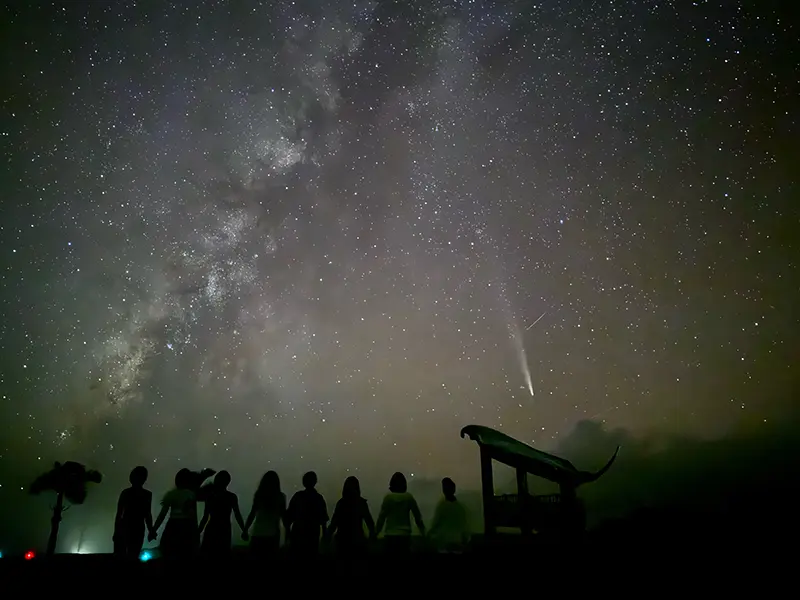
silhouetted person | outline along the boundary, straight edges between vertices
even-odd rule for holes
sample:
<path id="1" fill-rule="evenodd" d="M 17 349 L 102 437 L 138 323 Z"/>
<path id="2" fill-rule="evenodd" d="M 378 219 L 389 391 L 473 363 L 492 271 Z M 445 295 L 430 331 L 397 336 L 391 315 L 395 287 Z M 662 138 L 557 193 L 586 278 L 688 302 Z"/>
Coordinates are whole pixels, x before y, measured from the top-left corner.
<path id="1" fill-rule="evenodd" d="M 443 497 L 437 505 L 429 532 L 429 536 L 440 553 L 462 553 L 468 540 L 468 530 L 466 508 L 456 499 L 456 484 L 449 478 L 443 478 L 442 483 Z"/>
<path id="2" fill-rule="evenodd" d="M 319 549 L 320 536 L 325 534 L 325 528 L 329 519 L 326 504 L 324 499 L 315 488 L 318 479 L 314 472 L 308 472 L 302 478 L 304 489 L 294 494 L 289 504 L 287 520 L 290 526 L 290 544 L 293 550 L 300 554 L 316 554 Z"/>
<path id="3" fill-rule="evenodd" d="M 268 471 L 262 478 L 254 495 L 252 507 L 247 519 L 242 537 L 246 540 L 250 538 L 250 548 L 256 555 L 275 555 L 280 547 L 280 523 L 283 522 L 287 539 L 289 534 L 290 527 L 287 520 L 286 497 L 281 490 L 278 474 L 274 471 Z M 249 532 L 252 525 L 252 533 Z"/>
<path id="4" fill-rule="evenodd" d="M 146 530 L 151 536 L 154 530 L 151 510 L 152 500 L 152 493 L 144 488 L 148 475 L 147 469 L 143 466 L 137 466 L 131 472 L 129 478 L 131 486 L 120 493 L 115 520 L 113 540 L 114 544 L 114 554 L 125 557 L 138 557 L 142 547 Z"/>
<path id="5" fill-rule="evenodd" d="M 375 536 L 375 525 L 366 500 L 361 497 L 359 480 L 354 476 L 350 476 L 344 482 L 341 499 L 337 502 L 328 531 L 328 535 L 333 537 L 337 551 L 345 555 L 362 555 L 366 553 L 367 547 L 367 539 L 364 534 L 364 525 L 366 525 L 370 538 Z"/>
<path id="6" fill-rule="evenodd" d="M 240 510 L 237 495 L 227 489 L 231 481 L 230 473 L 223 470 L 217 474 L 212 484 L 202 487 L 199 496 L 205 501 L 205 510 L 198 530 L 203 533 L 201 548 L 201 553 L 205 555 L 224 556 L 229 554 L 231 549 L 231 512 L 243 533 L 245 528 Z"/>
<path id="7" fill-rule="evenodd" d="M 197 507 L 198 493 L 203 482 L 215 472 L 211 469 L 206 469 L 199 473 L 184 468 L 177 473 L 175 479 L 175 488 L 166 493 L 161 502 L 162 508 L 154 526 L 151 539 L 155 538 L 155 534 L 169 513 L 169 518 L 163 534 L 160 546 L 163 556 L 169 558 L 181 558 L 195 555 L 199 545 L 199 533 L 197 517 Z"/>
<path id="8" fill-rule="evenodd" d="M 397 472 L 392 477 L 390 481 L 389 492 L 383 500 L 376 527 L 376 534 L 380 533 L 385 528 L 384 541 L 387 552 L 394 554 L 403 554 L 408 552 L 410 548 L 411 520 L 412 515 L 421 534 L 425 536 L 425 530 L 419 508 L 415 499 L 407 490 L 407 481 L 403 473 Z"/>

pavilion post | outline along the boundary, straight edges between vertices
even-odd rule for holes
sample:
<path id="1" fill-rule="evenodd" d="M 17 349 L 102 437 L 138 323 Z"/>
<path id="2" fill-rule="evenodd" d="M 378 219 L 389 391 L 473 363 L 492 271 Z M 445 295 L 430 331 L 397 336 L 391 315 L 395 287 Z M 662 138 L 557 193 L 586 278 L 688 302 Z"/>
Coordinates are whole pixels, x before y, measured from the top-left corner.
<path id="1" fill-rule="evenodd" d="M 485 536 L 489 538 L 493 537 L 496 531 L 496 527 L 494 519 L 494 503 L 495 505 L 494 491 L 492 458 L 490 452 L 486 447 L 480 446 L 480 452 L 481 474 L 482 489 L 483 509 Z"/>
<path id="2" fill-rule="evenodd" d="M 518 467 L 516 470 L 517 496 L 519 515 L 519 526 L 523 537 L 527 537 L 531 535 L 532 531 L 530 515 L 530 501 L 528 483 L 527 471 Z"/>
<path id="3" fill-rule="evenodd" d="M 569 539 L 579 538 L 585 532 L 585 515 L 581 504 L 577 496 L 576 490 L 576 486 L 570 482 L 562 482 L 560 486 L 561 512 L 561 529 L 562 535 Z"/>

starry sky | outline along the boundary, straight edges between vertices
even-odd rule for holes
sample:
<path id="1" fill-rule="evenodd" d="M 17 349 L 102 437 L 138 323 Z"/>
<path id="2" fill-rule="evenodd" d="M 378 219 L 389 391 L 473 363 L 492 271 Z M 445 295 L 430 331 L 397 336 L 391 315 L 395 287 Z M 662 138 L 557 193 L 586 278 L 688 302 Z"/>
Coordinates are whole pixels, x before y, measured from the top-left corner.
<path id="1" fill-rule="evenodd" d="M 123 482 L 135 464 L 147 465 L 157 497 L 180 466 L 228 468 L 248 496 L 264 469 L 278 468 L 291 492 L 304 469 L 315 469 L 337 491 L 343 474 L 359 473 L 365 486 L 382 489 L 394 469 L 432 480 L 448 474 L 467 485 L 477 484 L 477 450 L 457 434 L 466 423 L 486 424 L 547 450 L 587 419 L 642 435 L 656 430 L 706 438 L 783 419 L 797 383 L 798 305 L 798 31 L 776 3 L 611 0 L 264 2 L 97 2 L 7 3 L 0 20 L 3 69 L 0 90 L 0 348 L 0 504 L 21 501 L 25 483 L 54 460 L 79 459 Z"/>

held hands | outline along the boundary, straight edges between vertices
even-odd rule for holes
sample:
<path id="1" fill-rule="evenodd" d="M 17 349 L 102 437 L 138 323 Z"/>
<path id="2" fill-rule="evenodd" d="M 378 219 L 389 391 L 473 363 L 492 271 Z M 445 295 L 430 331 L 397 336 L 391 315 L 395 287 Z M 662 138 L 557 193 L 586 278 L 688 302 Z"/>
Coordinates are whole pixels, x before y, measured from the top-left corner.
<path id="1" fill-rule="evenodd" d="M 158 533 L 154 530 L 150 530 L 148 533 L 148 538 L 147 536 L 148 542 L 156 541 Z"/>
<path id="2" fill-rule="evenodd" d="M 243 541 L 249 541 L 250 536 L 247 530 L 246 530 L 242 532 L 241 537 Z"/>

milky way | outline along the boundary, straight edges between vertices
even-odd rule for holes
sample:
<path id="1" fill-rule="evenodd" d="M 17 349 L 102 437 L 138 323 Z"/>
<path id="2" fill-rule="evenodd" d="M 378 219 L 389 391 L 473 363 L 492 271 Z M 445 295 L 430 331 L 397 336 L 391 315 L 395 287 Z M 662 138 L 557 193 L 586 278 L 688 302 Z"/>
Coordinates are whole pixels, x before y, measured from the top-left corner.
<path id="1" fill-rule="evenodd" d="M 54 7 L 9 9 L 3 25 L 2 182 L 2 376 L 3 462 L 22 455 L 46 461 L 69 453 L 99 468 L 163 465 L 167 480 L 177 464 L 223 466 L 249 479 L 275 464 L 290 478 L 309 467 L 332 479 L 349 470 L 381 484 L 395 470 L 475 481 L 475 448 L 457 438 L 461 425 L 486 424 L 547 449 L 583 418 L 602 419 L 610 426 L 717 436 L 738 423 L 779 418 L 798 336 L 792 305 L 797 299 L 796 75 L 789 21 L 766 6 L 704 2 L 576 1 L 508 2 L 357 2 L 115 3 L 61 3 Z"/>

